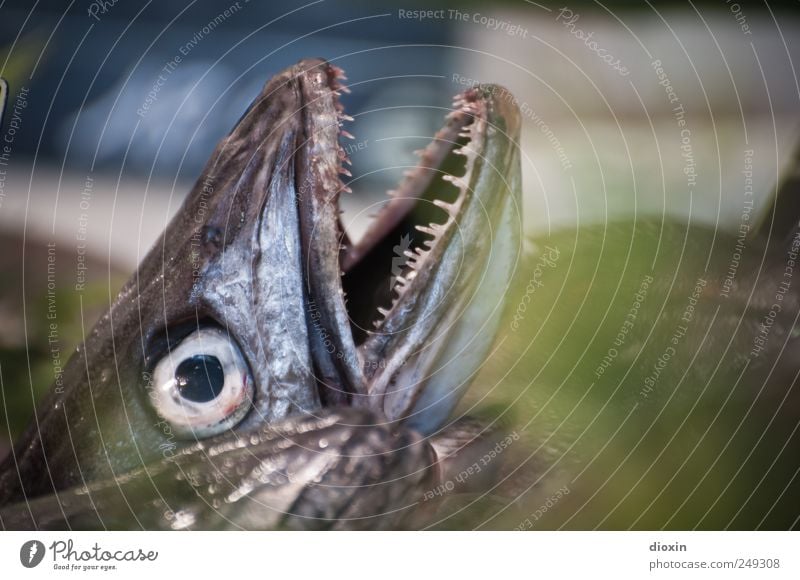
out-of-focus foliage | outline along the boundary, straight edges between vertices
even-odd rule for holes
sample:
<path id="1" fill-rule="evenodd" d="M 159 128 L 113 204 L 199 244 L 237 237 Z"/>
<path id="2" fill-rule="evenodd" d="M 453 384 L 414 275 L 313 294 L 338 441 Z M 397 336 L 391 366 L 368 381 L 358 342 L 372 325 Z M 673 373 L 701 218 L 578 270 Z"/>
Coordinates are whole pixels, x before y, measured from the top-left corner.
<path id="1" fill-rule="evenodd" d="M 24 245 L 21 237 L 5 234 L 0 237 L 0 244 L 5 249 L 0 254 L 0 267 L 4 273 L 0 283 L 0 358 L 2 393 L 0 400 L 0 456 L 7 449 L 9 436 L 14 440 L 31 419 L 34 405 L 39 402 L 55 381 L 56 365 L 64 366 L 74 350 L 117 293 L 123 281 L 122 274 L 98 259 L 88 260 L 87 283 L 81 295 L 71 289 L 75 283 L 75 257 L 66 251 L 52 248 L 36 239 L 27 239 Z M 48 271 L 51 255 L 53 267 Z"/>
<path id="2" fill-rule="evenodd" d="M 778 327 L 790 323 L 790 317 L 774 322 L 773 350 L 753 359 L 750 353 L 774 289 L 770 281 L 755 287 L 756 269 L 762 247 L 754 241 L 745 253 L 753 262 L 743 261 L 738 296 L 723 297 L 719 284 L 736 241 L 723 234 L 675 223 L 632 221 L 565 231 L 535 241 L 535 248 L 520 267 L 496 353 L 472 387 L 461 412 L 486 413 L 521 438 L 501 454 L 507 479 L 486 495 L 449 498 L 451 517 L 442 519 L 439 527 L 623 529 L 695 528 L 790 528 L 800 513 L 796 500 L 800 483 L 792 479 L 800 465 L 797 449 L 798 397 L 787 374 L 793 358 L 779 356 Z"/>

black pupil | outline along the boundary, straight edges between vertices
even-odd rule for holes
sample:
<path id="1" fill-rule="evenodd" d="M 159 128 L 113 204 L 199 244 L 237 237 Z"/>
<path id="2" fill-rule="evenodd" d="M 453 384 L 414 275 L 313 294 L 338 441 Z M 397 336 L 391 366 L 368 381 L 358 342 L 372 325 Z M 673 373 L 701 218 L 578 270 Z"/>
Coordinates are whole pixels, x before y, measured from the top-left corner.
<path id="1" fill-rule="evenodd" d="M 208 402 L 214 400 L 222 392 L 225 376 L 220 362 L 217 357 L 208 355 L 195 355 L 182 361 L 178 366 L 175 372 L 175 377 L 180 394 L 183 398 L 195 402 Z"/>

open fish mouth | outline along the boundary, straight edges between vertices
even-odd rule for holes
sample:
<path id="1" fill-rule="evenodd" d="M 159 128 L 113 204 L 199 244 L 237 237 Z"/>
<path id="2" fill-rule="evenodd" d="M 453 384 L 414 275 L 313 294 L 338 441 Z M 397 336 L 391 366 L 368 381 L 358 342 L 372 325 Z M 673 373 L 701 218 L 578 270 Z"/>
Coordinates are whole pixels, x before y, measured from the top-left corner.
<path id="1" fill-rule="evenodd" d="M 419 163 L 408 170 L 359 241 L 351 242 L 339 218 L 339 195 L 352 191 L 342 179 L 350 176 L 350 161 L 338 140 L 352 136 L 342 127 L 350 120 L 340 100 L 346 78 L 341 69 L 324 61 L 300 62 L 297 71 L 307 101 L 303 104 L 307 140 L 299 154 L 308 173 L 299 172 L 301 216 L 313 221 L 304 227 L 304 271 L 314 309 L 311 333 L 320 395 L 324 403 L 348 403 L 380 410 L 389 420 L 403 420 L 428 433 L 442 424 L 482 362 L 494 338 L 505 291 L 519 252 L 520 213 L 519 118 L 515 102 L 507 91 L 494 85 L 471 88 L 456 96 L 443 126 L 425 148 L 417 152 Z"/>
<path id="2" fill-rule="evenodd" d="M 496 85 L 471 88 L 457 96 L 442 128 L 424 150 L 360 240 L 351 241 L 343 227 L 339 199 L 348 192 L 349 162 L 341 143 L 348 120 L 339 96 L 345 91 L 343 70 L 321 59 L 307 59 L 275 75 L 214 152 L 183 205 L 108 310 L 65 366 L 61 388 L 51 390 L 0 471 L 0 525 L 15 527 L 124 527 L 174 528 L 178 512 L 187 527 L 309 527 L 311 519 L 371 522 L 407 509 L 421 488 L 446 471 L 436 440 L 461 441 L 445 423 L 486 357 L 496 336 L 507 289 L 520 252 L 520 204 L 519 115 L 512 96 Z"/>

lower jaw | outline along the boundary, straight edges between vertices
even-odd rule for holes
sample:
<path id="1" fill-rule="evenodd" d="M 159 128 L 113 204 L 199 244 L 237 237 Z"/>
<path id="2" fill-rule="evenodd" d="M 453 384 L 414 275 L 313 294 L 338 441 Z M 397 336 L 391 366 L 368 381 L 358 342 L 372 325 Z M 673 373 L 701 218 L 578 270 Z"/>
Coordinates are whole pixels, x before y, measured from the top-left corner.
<path id="1" fill-rule="evenodd" d="M 517 257 L 515 249 L 519 247 L 517 228 L 513 227 L 514 211 L 512 201 L 507 199 L 502 210 L 500 223 L 494 228 L 495 238 L 489 243 L 491 248 L 486 260 L 486 266 L 478 273 L 478 282 L 471 295 L 465 297 L 466 305 L 457 309 L 457 318 L 447 334 L 439 339 L 445 342 L 445 346 L 437 358 L 438 368 L 432 368 L 430 378 L 425 384 L 424 389 L 410 412 L 407 425 L 424 434 L 430 434 L 441 428 L 448 418 L 486 359 L 497 335 L 509 282 L 508 275 Z"/>

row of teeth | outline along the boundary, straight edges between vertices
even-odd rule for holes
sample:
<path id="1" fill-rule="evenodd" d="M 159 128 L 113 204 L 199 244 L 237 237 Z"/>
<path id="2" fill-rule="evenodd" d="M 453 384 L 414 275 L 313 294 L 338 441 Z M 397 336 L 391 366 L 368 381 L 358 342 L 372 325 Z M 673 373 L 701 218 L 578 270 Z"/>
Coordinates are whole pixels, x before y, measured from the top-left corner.
<path id="1" fill-rule="evenodd" d="M 352 134 L 343 129 L 344 122 L 352 122 L 354 118 L 346 114 L 339 98 L 342 93 L 348 94 L 352 91 L 342 82 L 348 80 L 343 69 L 332 64 L 328 64 L 330 86 L 334 95 L 334 106 L 336 110 L 338 129 L 340 135 L 351 140 L 355 138 Z M 341 145 L 337 143 L 338 149 L 338 156 L 339 162 L 338 173 L 347 177 L 352 177 L 352 174 L 344 165 L 352 166 L 352 162 Z M 352 189 L 340 180 L 339 192 L 352 193 Z"/>
<path id="2" fill-rule="evenodd" d="M 451 203 L 436 198 L 432 202 L 447 213 L 447 220 L 443 223 L 431 223 L 427 225 L 416 225 L 415 229 L 430 237 L 414 250 L 407 250 L 403 253 L 408 259 L 406 265 L 409 269 L 406 275 L 396 276 L 394 290 L 396 295 L 390 308 L 378 308 L 379 318 L 372 322 L 376 329 L 380 327 L 410 286 L 412 281 L 436 245 L 447 231 L 452 227 L 460 212 L 467 194 L 476 156 L 475 151 L 470 147 L 474 136 L 473 129 L 476 125 L 473 120 L 457 136 L 469 139 L 463 147 L 453 149 L 453 153 L 466 157 L 464 174 L 460 176 L 446 174 L 441 176 L 442 180 L 452 183 L 459 191 L 458 197 Z M 430 162 L 441 139 L 437 136 L 425 148 L 414 152 L 420 159 L 418 168 L 406 172 L 404 180 L 412 180 L 419 171 L 431 166 Z M 453 103 L 453 110 L 445 117 L 449 121 L 466 114 L 477 119 L 479 111 L 476 105 L 458 96 Z M 387 192 L 391 196 L 400 195 L 397 189 Z"/>
<path id="3" fill-rule="evenodd" d="M 458 134 L 458 138 L 467 138 L 468 142 L 462 147 L 454 149 L 453 152 L 466 157 L 465 172 L 462 176 L 443 175 L 442 179 L 452 184 L 460 190 L 457 198 L 452 204 L 436 198 L 433 203 L 445 211 L 449 215 L 444 224 L 435 223 L 415 226 L 418 231 L 429 236 L 419 247 L 404 252 L 409 270 L 405 275 L 396 277 L 394 288 L 396 295 L 390 308 L 377 307 L 379 317 L 373 321 L 374 328 L 379 328 L 408 288 L 429 255 L 446 231 L 453 225 L 466 197 L 476 154 L 470 146 L 472 142 L 475 123 L 471 122 Z M 329 64 L 331 87 L 334 94 L 334 105 L 336 110 L 339 135 L 354 141 L 354 136 L 343 128 L 344 122 L 352 122 L 354 118 L 344 113 L 344 108 L 339 99 L 342 93 L 350 94 L 350 90 L 342 83 L 347 79 L 342 68 Z M 404 183 L 411 181 L 419 172 L 431 167 L 431 162 L 437 146 L 442 140 L 439 133 L 425 148 L 414 152 L 420 159 L 417 168 L 404 172 Z M 466 115 L 477 118 L 479 111 L 478 106 L 459 95 L 453 100 L 453 110 L 445 117 L 448 122 Z M 351 172 L 343 164 L 353 166 L 342 145 L 338 143 L 339 174 L 352 178 Z M 352 189 L 340 179 L 339 192 L 351 193 Z M 399 195 L 398 189 L 402 189 L 402 182 L 400 188 L 386 192 L 391 197 Z"/>

